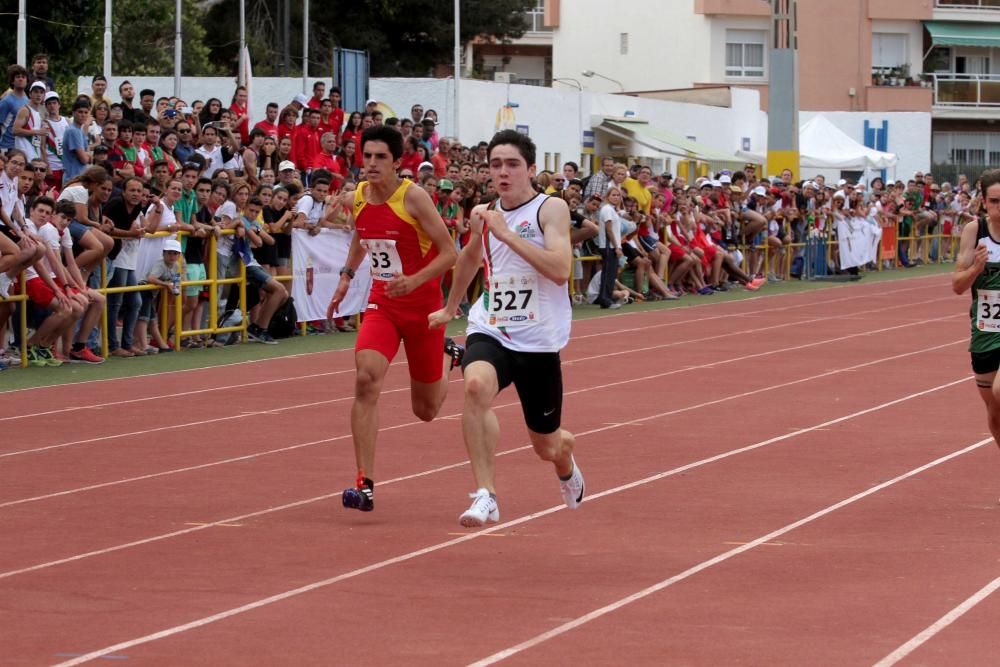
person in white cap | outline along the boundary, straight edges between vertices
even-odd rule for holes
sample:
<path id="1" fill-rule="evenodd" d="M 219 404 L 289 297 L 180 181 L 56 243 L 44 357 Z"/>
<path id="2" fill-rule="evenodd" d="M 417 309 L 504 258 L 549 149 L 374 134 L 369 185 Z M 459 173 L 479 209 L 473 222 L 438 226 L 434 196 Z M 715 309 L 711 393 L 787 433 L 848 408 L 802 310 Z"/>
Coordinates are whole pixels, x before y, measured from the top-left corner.
<path id="1" fill-rule="evenodd" d="M 278 179 L 281 184 L 288 185 L 294 181 L 296 177 L 296 166 L 291 160 L 286 160 L 279 163 L 278 168 Z"/>
<path id="2" fill-rule="evenodd" d="M 36 80 L 28 89 L 28 104 L 21 108 L 18 112 L 13 124 L 14 147 L 24 152 L 30 161 L 40 158 L 46 159 L 42 148 L 44 139 L 48 134 L 48 129 L 43 120 L 43 101 L 46 91 L 45 83 Z"/>
<path id="3" fill-rule="evenodd" d="M 302 109 L 308 107 L 309 101 L 309 97 L 304 94 L 297 94 L 293 99 L 290 105 L 292 107 L 298 112 L 302 111 Z"/>
<path id="4" fill-rule="evenodd" d="M 169 238 L 164 241 L 162 249 L 162 258 L 154 263 L 140 284 L 148 284 L 160 286 L 165 289 L 160 291 L 160 298 L 167 298 L 167 321 L 173 322 L 175 318 L 170 312 L 176 304 L 176 298 L 181 292 L 180 284 L 183 279 L 182 269 L 179 262 L 182 250 L 180 242 L 174 238 Z M 155 292 L 145 291 L 142 295 L 142 302 L 140 318 L 148 321 L 153 333 L 154 339 L 159 343 L 159 352 L 166 352 L 171 350 L 161 339 L 155 325 L 158 309 L 156 305 Z M 146 340 L 138 340 L 140 345 L 144 344 Z"/>

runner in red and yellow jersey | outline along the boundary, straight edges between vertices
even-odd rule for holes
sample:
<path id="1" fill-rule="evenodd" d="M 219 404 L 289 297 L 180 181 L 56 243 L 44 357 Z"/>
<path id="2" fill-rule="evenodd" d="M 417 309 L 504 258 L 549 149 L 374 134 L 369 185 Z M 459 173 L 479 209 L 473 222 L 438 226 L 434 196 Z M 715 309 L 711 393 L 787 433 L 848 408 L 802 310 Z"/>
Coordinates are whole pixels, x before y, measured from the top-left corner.
<path id="1" fill-rule="evenodd" d="M 346 265 L 341 269 L 341 279 L 327 312 L 328 319 L 334 317 L 356 270 L 371 268 L 373 285 L 356 344 L 356 382 L 351 424 L 358 471 L 356 486 L 343 491 L 343 506 L 369 512 L 373 507 L 374 454 L 378 423 L 377 404 L 386 370 L 402 342 L 405 348 L 411 377 L 411 402 L 414 415 L 427 422 L 437 416 L 448 389 L 447 371 L 460 363 L 462 349 L 444 337 L 443 329 L 429 329 L 427 315 L 443 307 L 440 277 L 454 265 L 457 255 L 453 241 L 430 196 L 423 189 L 396 177 L 403 149 L 402 135 L 392 127 L 378 126 L 363 131 L 361 142 L 367 181 L 361 182 L 355 191 L 343 194 L 346 203 L 351 201 L 355 228 Z"/>

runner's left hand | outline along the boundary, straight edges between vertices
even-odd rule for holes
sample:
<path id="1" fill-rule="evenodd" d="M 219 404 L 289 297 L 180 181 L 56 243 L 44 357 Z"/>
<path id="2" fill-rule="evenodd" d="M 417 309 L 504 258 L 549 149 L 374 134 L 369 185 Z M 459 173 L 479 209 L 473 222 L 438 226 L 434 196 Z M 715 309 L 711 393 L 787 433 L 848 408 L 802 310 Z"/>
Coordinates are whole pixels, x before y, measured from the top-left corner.
<path id="1" fill-rule="evenodd" d="M 428 315 L 428 325 L 430 329 L 435 329 L 444 326 L 453 319 L 454 313 L 446 308 L 441 309 L 433 312 Z"/>
<path id="2" fill-rule="evenodd" d="M 493 210 L 487 210 L 482 213 L 485 228 L 499 240 L 506 243 L 512 234 L 507 225 L 505 217 L 500 212 Z"/>
<path id="3" fill-rule="evenodd" d="M 386 283 L 385 291 L 388 296 L 393 297 L 400 297 L 409 294 L 416 286 L 413 281 L 412 277 L 397 273 L 394 279 Z"/>

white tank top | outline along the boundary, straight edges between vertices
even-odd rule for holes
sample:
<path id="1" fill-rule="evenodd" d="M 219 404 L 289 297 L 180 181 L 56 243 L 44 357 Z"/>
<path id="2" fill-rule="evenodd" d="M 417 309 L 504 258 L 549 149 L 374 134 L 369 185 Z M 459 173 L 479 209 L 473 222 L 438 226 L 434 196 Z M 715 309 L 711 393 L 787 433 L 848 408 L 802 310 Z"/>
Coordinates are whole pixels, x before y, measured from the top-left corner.
<path id="1" fill-rule="evenodd" d="M 21 150 L 26 154 L 29 162 L 34 159 L 40 158 L 41 154 L 42 138 L 38 135 L 30 137 L 15 136 L 14 144 L 14 148 Z M 36 129 L 41 127 L 41 117 L 40 113 L 34 110 L 30 106 L 26 106 L 28 113 L 28 119 L 25 126 L 26 129 Z"/>
<path id="2" fill-rule="evenodd" d="M 470 310 L 468 333 L 481 333 L 495 338 L 508 349 L 524 352 L 558 352 L 565 346 L 569 338 L 572 316 L 567 284 L 559 285 L 540 274 L 524 259 L 518 255 L 507 245 L 484 233 L 483 238 L 485 269 L 483 294 Z M 508 227 L 523 239 L 540 247 L 544 247 L 544 237 L 539 222 L 539 209 L 549 196 L 539 194 L 518 208 L 508 211 L 497 202 L 496 209 L 504 215 Z"/>
<path id="3" fill-rule="evenodd" d="M 62 170 L 63 166 L 62 160 L 64 135 L 68 125 L 67 119 L 61 116 L 58 120 L 48 119 L 49 133 L 46 144 L 48 161 L 49 163 L 50 171 Z"/>

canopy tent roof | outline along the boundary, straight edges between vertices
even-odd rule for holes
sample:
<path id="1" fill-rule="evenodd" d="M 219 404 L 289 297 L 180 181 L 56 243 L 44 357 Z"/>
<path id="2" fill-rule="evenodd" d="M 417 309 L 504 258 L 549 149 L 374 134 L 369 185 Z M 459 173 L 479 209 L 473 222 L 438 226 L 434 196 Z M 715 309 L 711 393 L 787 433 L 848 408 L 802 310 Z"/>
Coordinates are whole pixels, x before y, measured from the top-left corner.
<path id="1" fill-rule="evenodd" d="M 928 21 L 924 22 L 934 45 L 953 46 L 994 47 L 1000 47 L 1000 25 L 993 23 Z"/>
<path id="2" fill-rule="evenodd" d="M 713 163 L 734 163 L 742 161 L 735 155 L 709 147 L 666 130 L 654 127 L 643 121 L 634 121 L 605 119 L 598 128 L 615 136 L 632 141 L 655 151 L 687 159 L 693 159 Z"/>
<path id="3" fill-rule="evenodd" d="M 824 115 L 816 115 L 800 127 L 799 139 L 800 167 L 839 169 L 883 169 L 895 165 L 898 160 L 897 154 L 873 150 L 856 141 L 834 125 Z M 744 158 L 763 163 L 765 155 L 744 152 L 740 152 Z"/>

